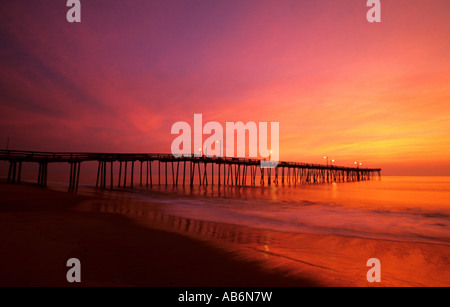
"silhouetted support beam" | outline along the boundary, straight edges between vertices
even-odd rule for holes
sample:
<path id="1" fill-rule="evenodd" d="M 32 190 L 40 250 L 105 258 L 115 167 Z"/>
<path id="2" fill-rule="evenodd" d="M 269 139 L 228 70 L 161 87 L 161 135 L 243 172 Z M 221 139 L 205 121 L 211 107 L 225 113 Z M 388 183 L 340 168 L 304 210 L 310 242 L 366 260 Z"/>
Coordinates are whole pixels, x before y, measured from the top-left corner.
<path id="1" fill-rule="evenodd" d="M 17 167 L 17 162 L 14 162 L 13 165 L 13 175 L 12 182 L 15 183 L 16 183 L 16 179 Z"/>
<path id="2" fill-rule="evenodd" d="M 9 161 L 9 165 L 8 176 L 7 182 L 10 183 L 12 182 L 12 174 L 13 162 L 11 161 Z"/>
<path id="3" fill-rule="evenodd" d="M 206 161 L 204 164 L 205 171 L 204 173 L 204 177 L 206 184 L 207 187 L 209 185 L 208 178 L 207 173 L 208 175 L 207 171 L 207 167 L 208 165 Z"/>
<path id="4" fill-rule="evenodd" d="M 204 165 L 204 171 L 203 180 L 203 184 L 204 186 L 208 186 L 207 173 L 207 164 L 205 160 Z"/>
<path id="5" fill-rule="evenodd" d="M 44 180 L 43 178 L 44 183 L 44 187 L 48 186 L 47 185 L 48 171 L 48 163 L 44 163 Z"/>
<path id="6" fill-rule="evenodd" d="M 175 186 L 175 178 L 174 174 L 175 176 L 174 169 L 174 163 L 172 160 L 171 164 L 172 178 L 172 185 Z"/>
<path id="7" fill-rule="evenodd" d="M 150 183 L 150 187 L 154 186 L 153 185 L 153 181 L 152 168 L 152 162 L 154 161 L 150 160 L 149 163 L 149 171 Z"/>
<path id="8" fill-rule="evenodd" d="M 41 185 L 44 186 L 45 186 L 45 163 L 42 163 L 41 176 Z"/>
<path id="9" fill-rule="evenodd" d="M 75 190 L 78 190 L 79 182 L 80 174 L 81 162 L 78 163 L 77 175 L 75 187 Z"/>
<path id="10" fill-rule="evenodd" d="M 148 189 L 149 185 L 149 165 L 150 161 L 148 159 L 147 161 L 146 176 L 146 186 Z"/>
<path id="11" fill-rule="evenodd" d="M 221 184 L 221 165 L 219 162 L 218 167 L 218 185 L 220 188 Z"/>
<path id="12" fill-rule="evenodd" d="M 198 162 L 198 168 L 199 182 L 200 187 L 202 184 L 202 179 L 200 167 L 200 162 Z"/>
<path id="13" fill-rule="evenodd" d="M 265 185 L 264 174 L 265 170 L 264 172 L 265 169 L 261 167 L 260 168 L 260 172 L 261 176 L 260 181 L 260 185 L 263 186 Z"/>
<path id="14" fill-rule="evenodd" d="M 98 187 L 101 188 L 103 188 L 103 162 L 101 161 L 99 161 L 99 183 Z M 72 166 L 72 170 L 74 171 L 73 164 Z"/>
<path id="15" fill-rule="evenodd" d="M 176 180 L 175 185 L 178 186 L 179 169 L 179 166 L 180 162 L 178 159 L 177 163 L 176 176 Z"/>
<path id="16" fill-rule="evenodd" d="M 17 167 L 17 163 L 15 160 L 13 163 L 12 181 L 12 183 L 16 183 L 16 177 Z"/>
<path id="17" fill-rule="evenodd" d="M 70 174 L 69 187 L 69 191 L 71 192 L 75 191 L 76 181 L 77 173 L 78 175 L 77 168 L 77 163 L 74 162 L 70 162 Z"/>
<path id="18" fill-rule="evenodd" d="M 128 161 L 125 161 L 124 177 L 124 183 L 123 187 L 126 188 L 127 174 L 127 169 Z"/>
<path id="19" fill-rule="evenodd" d="M 242 175 L 241 172 L 241 164 L 239 164 L 237 165 L 238 169 L 238 185 L 241 186 L 242 184 L 243 176 L 242 178 L 243 174 L 243 168 L 242 171 Z"/>
<path id="20" fill-rule="evenodd" d="M 214 186 L 214 164 L 211 164 L 211 174 L 212 172 L 211 177 L 211 185 Z"/>
<path id="21" fill-rule="evenodd" d="M 106 189 L 106 182 L 107 168 L 106 170 L 107 166 L 106 163 L 108 162 L 104 161 L 103 162 L 103 189 Z"/>
<path id="22" fill-rule="evenodd" d="M 111 161 L 110 164 L 110 189 L 113 189 L 113 184 L 114 186 L 113 181 L 113 161 Z"/>
<path id="23" fill-rule="evenodd" d="M 9 165 L 8 176 L 7 182 L 10 183 L 11 183 L 12 179 L 11 177 L 12 173 L 12 166 L 13 162 L 11 161 L 9 161 Z"/>
<path id="24" fill-rule="evenodd" d="M 167 166 L 168 162 L 166 160 L 164 164 L 165 168 L 165 185 L 167 188 L 168 184 L 168 173 Z"/>
<path id="25" fill-rule="evenodd" d="M 152 166 L 152 162 L 154 161 L 150 160 L 147 163 L 149 175 L 150 183 L 150 187 L 154 186 L 153 185 L 153 181 Z"/>
<path id="26" fill-rule="evenodd" d="M 40 162 L 39 164 L 38 177 L 37 182 L 39 186 L 41 183 L 41 176 L 42 166 Z"/>
<path id="27" fill-rule="evenodd" d="M 231 185 L 233 186 L 237 186 L 236 182 L 237 178 L 236 170 L 237 166 L 234 164 L 229 165 L 231 166 L 231 171 L 232 169 L 231 176 Z"/>
<path id="28" fill-rule="evenodd" d="M 158 160 L 158 185 L 162 184 L 161 183 L 161 162 L 162 161 Z"/>
<path id="29" fill-rule="evenodd" d="M 12 183 L 16 183 L 16 179 L 17 167 L 17 163 L 15 160 L 13 163 L 13 170 L 12 179 Z"/>
<path id="30" fill-rule="evenodd" d="M 98 180 L 98 187 L 102 188 L 103 184 L 102 182 L 103 178 L 103 165 L 102 161 L 97 162 L 99 163 Z M 73 175 L 73 170 L 74 172 L 73 164 L 72 166 L 72 177 Z"/>
<path id="31" fill-rule="evenodd" d="M 101 167 L 100 182 L 100 188 L 102 188 L 103 190 L 104 186 L 105 177 L 104 168 L 104 162 L 102 161 L 100 161 Z"/>
<path id="32" fill-rule="evenodd" d="M 250 172 L 250 185 L 253 186 L 255 185 L 255 176 L 254 176 L 255 174 L 254 173 L 255 169 L 253 165 L 251 165 L 249 166 Z"/>
<path id="33" fill-rule="evenodd" d="M 140 164 L 140 186 L 141 186 L 143 185 L 142 180 L 143 166 L 143 162 L 141 159 Z"/>
<path id="34" fill-rule="evenodd" d="M 224 185 L 228 185 L 227 176 L 227 174 L 226 169 L 227 165 L 228 164 L 224 163 L 224 170 L 223 174 L 224 172 L 223 177 L 224 175 L 223 179 Z"/>
<path id="35" fill-rule="evenodd" d="M 118 184 L 119 189 L 121 185 L 121 181 L 122 167 L 122 161 L 120 161 L 119 169 Z"/>
<path id="36" fill-rule="evenodd" d="M 23 162 L 19 162 L 19 168 L 18 172 L 17 183 L 20 184 L 21 180 L 22 163 Z"/>
<path id="37" fill-rule="evenodd" d="M 39 168 L 38 181 L 38 185 L 40 185 L 45 187 L 47 184 L 47 163 L 43 162 L 39 162 Z"/>
<path id="38" fill-rule="evenodd" d="M 69 191 L 72 192 L 73 192 L 77 191 L 79 183 L 80 172 L 80 168 L 81 162 L 70 162 L 70 166 L 71 170 L 70 175 Z"/>
<path id="39" fill-rule="evenodd" d="M 134 165 L 135 161 L 131 161 L 132 166 L 131 181 L 131 188 L 133 188 L 134 176 Z"/>
<path id="40" fill-rule="evenodd" d="M 183 188 L 185 185 L 185 177 L 186 173 L 185 175 L 186 167 L 186 161 L 184 161 L 183 164 Z"/>
<path id="41" fill-rule="evenodd" d="M 224 185 L 229 185 L 229 180 L 230 166 L 229 164 L 225 164 L 224 167 Z M 228 165 L 228 172 L 226 171 L 227 167 Z"/>
<path id="42" fill-rule="evenodd" d="M 73 180 L 74 166 L 72 162 L 69 163 L 70 167 L 69 183 L 69 191 L 71 191 L 72 187 Z M 97 180 L 98 182 L 98 177 Z"/>
<path id="43" fill-rule="evenodd" d="M 96 180 L 96 187 L 97 189 L 99 185 L 100 169 L 100 161 L 98 161 L 97 179 Z M 70 178 L 72 178 L 73 166 L 74 165 L 70 164 Z"/>
<path id="44" fill-rule="evenodd" d="M 192 162 L 191 160 L 190 171 L 190 186 L 193 187 L 193 185 L 195 174 L 195 162 Z"/>

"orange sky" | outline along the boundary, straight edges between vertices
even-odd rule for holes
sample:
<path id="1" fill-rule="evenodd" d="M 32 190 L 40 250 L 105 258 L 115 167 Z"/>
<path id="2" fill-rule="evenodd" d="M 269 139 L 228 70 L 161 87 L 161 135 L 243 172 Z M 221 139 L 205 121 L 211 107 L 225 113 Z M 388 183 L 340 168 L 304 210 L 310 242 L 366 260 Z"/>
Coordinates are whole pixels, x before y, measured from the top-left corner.
<path id="1" fill-rule="evenodd" d="M 0 5 L 0 59 L 0 140 L 10 139 L 10 148 L 30 150 L 146 152 L 169 152 L 173 137 L 170 133 L 171 125 L 178 121 L 192 122 L 194 113 L 202 113 L 205 121 L 255 121 L 280 122 L 280 160 L 324 163 L 323 155 L 328 155 L 340 165 L 351 165 L 357 160 L 369 167 L 382 167 L 386 175 L 450 175 L 450 40 L 449 1 L 382 1 L 382 23 L 373 25 L 367 22 L 365 1 L 253 1 L 137 1 L 83 1 L 81 24 L 69 24 L 65 19 L 66 8 L 51 1 L 3 1 Z"/>

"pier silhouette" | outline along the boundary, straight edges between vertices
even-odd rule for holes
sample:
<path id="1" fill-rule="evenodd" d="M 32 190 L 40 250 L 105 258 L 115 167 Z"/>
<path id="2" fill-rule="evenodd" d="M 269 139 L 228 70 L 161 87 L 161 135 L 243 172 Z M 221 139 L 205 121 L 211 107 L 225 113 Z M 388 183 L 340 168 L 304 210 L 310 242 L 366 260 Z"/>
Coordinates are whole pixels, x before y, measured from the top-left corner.
<path id="1" fill-rule="evenodd" d="M 365 181 L 381 177 L 381 169 L 314 164 L 291 162 L 279 162 L 277 166 L 272 168 L 261 167 L 261 159 L 221 157 L 215 157 L 175 156 L 170 154 L 83 153 L 22 151 L 14 150 L 0 150 L 0 161 L 9 161 L 8 183 L 21 183 L 22 163 L 39 163 L 39 168 L 37 178 L 37 185 L 47 186 L 48 168 L 49 163 L 66 163 L 70 164 L 69 183 L 69 190 L 74 191 L 78 190 L 81 166 L 83 162 L 93 161 L 98 163 L 96 187 L 104 189 L 117 187 L 121 188 L 133 188 L 135 184 L 135 167 L 138 163 L 139 171 L 139 185 L 150 187 L 154 185 L 192 186 L 197 183 L 202 186 L 214 185 L 235 186 L 256 186 L 258 182 L 262 186 L 283 184 L 296 185 L 318 183 L 343 182 Z M 117 177 L 114 175 L 114 163 L 119 163 L 119 171 Z M 167 179 L 170 166 L 171 180 Z M 131 174 L 127 171 L 130 166 Z M 160 181 L 164 176 L 164 182 Z M 113 182 L 116 177 L 117 182 Z"/>

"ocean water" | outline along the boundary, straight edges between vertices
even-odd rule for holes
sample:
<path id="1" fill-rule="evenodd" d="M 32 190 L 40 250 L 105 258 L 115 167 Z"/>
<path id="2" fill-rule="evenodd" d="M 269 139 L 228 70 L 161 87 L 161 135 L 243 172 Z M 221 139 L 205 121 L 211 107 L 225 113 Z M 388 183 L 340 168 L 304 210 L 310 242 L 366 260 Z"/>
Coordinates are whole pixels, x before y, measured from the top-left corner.
<path id="1" fill-rule="evenodd" d="M 198 186 L 185 188 L 157 185 L 150 189 L 137 187 L 132 190 L 101 191 L 83 188 L 80 193 L 100 193 L 112 197 L 125 196 L 142 202 L 159 203 L 158 209 L 167 215 L 180 217 L 192 220 L 222 223 L 260 229 L 291 233 L 329 235 L 414 242 L 450 244 L 450 177 L 384 177 L 373 181 L 300 185 L 284 185 L 260 187 Z"/>

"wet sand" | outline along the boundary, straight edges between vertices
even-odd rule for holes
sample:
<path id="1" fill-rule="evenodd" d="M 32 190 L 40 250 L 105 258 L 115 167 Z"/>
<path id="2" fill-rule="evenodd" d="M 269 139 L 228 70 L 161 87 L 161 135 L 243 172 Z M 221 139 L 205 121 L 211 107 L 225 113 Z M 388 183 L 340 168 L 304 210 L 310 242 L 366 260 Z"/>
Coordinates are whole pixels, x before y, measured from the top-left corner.
<path id="1" fill-rule="evenodd" d="M 139 225 L 151 229 L 156 229 L 182 235 L 205 243 L 231 254 L 240 262 L 257 262 L 264 271 L 269 272 L 277 271 L 291 278 L 300 278 L 315 282 L 316 285 L 327 286 L 360 286 L 365 287 L 382 286 L 450 286 L 450 245 L 418 242 L 397 241 L 346 236 L 293 233 L 276 231 L 263 228 L 253 228 L 218 222 L 197 220 L 168 214 L 165 209 L 165 204 L 150 203 L 122 195 L 117 199 L 114 192 L 109 200 L 106 193 L 103 198 L 84 202 L 75 208 L 76 210 L 125 216 Z M 372 258 L 378 258 L 381 263 L 381 283 L 369 283 L 366 277 L 368 270 L 367 261 Z"/>
<path id="2" fill-rule="evenodd" d="M 203 242 L 178 234 L 137 225 L 133 220 L 117 214 L 79 211 L 71 210 L 76 206 L 96 199 L 84 196 L 48 190 L 33 186 L 0 184 L 0 247 L 0 286 L 74 286 L 66 281 L 67 268 L 66 263 L 69 258 L 78 258 L 81 262 L 81 284 L 75 286 L 281 286 L 317 286 L 322 285 L 318 281 L 300 276 L 288 276 L 283 269 L 263 269 L 260 262 L 239 259 L 236 255 Z"/>
<path id="3" fill-rule="evenodd" d="M 121 192 L 119 197 L 102 194 L 90 196 L 48 190 L 28 185 L 12 185 L 0 184 L 0 243 L 2 247 L 0 255 L 0 286 L 75 286 L 66 282 L 66 261 L 70 258 L 79 258 L 82 266 L 82 286 L 262 286 L 288 287 L 311 286 L 450 286 L 450 245 L 380 240 L 350 237 L 279 232 L 265 229 L 256 229 L 235 225 L 190 219 L 169 215 L 162 210 L 162 204 L 140 201 Z M 365 277 L 369 268 L 365 265 L 369 258 L 378 258 L 381 262 L 382 283 L 369 283 Z"/>

